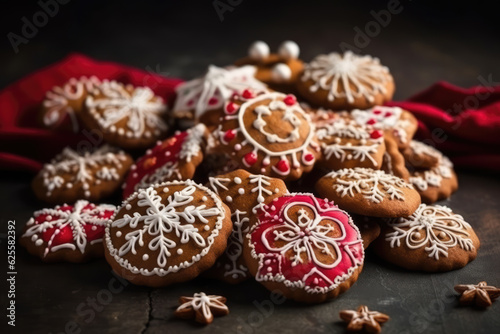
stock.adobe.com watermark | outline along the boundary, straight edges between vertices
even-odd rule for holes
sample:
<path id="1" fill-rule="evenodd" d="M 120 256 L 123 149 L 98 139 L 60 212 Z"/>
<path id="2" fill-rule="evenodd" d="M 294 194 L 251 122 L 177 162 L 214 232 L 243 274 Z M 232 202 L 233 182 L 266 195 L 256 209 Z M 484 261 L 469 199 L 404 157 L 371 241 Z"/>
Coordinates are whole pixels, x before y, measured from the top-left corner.
<path id="1" fill-rule="evenodd" d="M 6 35 L 16 55 L 19 51 L 19 47 L 23 44 L 28 44 L 30 40 L 36 37 L 40 29 L 46 26 L 51 18 L 55 17 L 59 12 L 61 4 L 62 5 L 68 4 L 71 0 L 40 0 L 37 2 L 39 10 L 30 15 L 21 17 L 21 27 L 15 32 L 11 31 Z"/>

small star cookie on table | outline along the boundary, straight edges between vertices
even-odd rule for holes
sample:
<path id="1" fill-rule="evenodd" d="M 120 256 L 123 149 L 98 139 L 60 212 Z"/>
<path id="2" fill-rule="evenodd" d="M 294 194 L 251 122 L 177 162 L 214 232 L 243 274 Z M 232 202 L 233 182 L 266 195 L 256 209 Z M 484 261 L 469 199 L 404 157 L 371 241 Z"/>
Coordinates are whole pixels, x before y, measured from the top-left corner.
<path id="1" fill-rule="evenodd" d="M 229 308 L 225 305 L 226 301 L 226 298 L 221 296 L 213 295 L 207 295 L 203 292 L 193 294 L 193 297 L 180 297 L 179 300 L 180 305 L 176 310 L 174 314 L 177 317 L 184 319 L 189 319 L 194 318 L 196 322 L 207 325 L 213 322 L 214 316 L 223 316 L 229 314 Z"/>
<path id="2" fill-rule="evenodd" d="M 340 315 L 341 319 L 348 323 L 347 328 L 348 331 L 364 331 L 368 333 L 380 333 L 382 329 L 380 325 L 386 322 L 390 319 L 388 315 L 375 311 L 370 311 L 367 306 L 361 305 L 356 311 L 352 310 L 344 310 L 340 311 Z"/>
<path id="3" fill-rule="evenodd" d="M 455 291 L 461 294 L 460 296 L 459 303 L 464 306 L 469 305 L 478 306 L 476 307 L 485 308 L 491 306 L 493 301 L 499 297 L 500 297 L 500 288 L 492 286 L 488 286 L 486 282 L 482 281 L 476 285 L 472 284 L 461 284 L 454 287 Z"/>

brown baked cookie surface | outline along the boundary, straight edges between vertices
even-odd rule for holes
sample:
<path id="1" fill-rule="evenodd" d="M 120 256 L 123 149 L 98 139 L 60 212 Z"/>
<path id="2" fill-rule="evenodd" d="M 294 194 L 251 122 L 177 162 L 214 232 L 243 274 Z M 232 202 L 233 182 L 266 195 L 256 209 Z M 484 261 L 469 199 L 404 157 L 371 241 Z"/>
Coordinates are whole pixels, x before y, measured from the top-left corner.
<path id="1" fill-rule="evenodd" d="M 407 148 L 402 151 L 405 159 L 408 164 L 415 168 L 430 169 L 438 166 L 443 156 L 442 153 L 433 147 L 426 144 L 422 142 L 416 140 L 412 140 Z"/>
<path id="2" fill-rule="evenodd" d="M 355 168 L 334 171 L 326 175 L 319 180 L 316 185 L 316 189 L 319 195 L 332 200 L 343 209 L 357 214 L 376 217 L 406 217 L 410 215 L 417 209 L 421 202 L 418 192 L 414 190 L 413 186 L 402 179 L 392 175 L 388 174 L 383 171 L 364 168 Z"/>
<path id="3" fill-rule="evenodd" d="M 409 181 L 410 173 L 406 166 L 405 156 L 399 151 L 398 144 L 394 138 L 386 136 L 384 140 L 386 150 L 383 156 L 382 167 L 381 169 L 387 173 L 401 178 L 405 180 L 405 181 Z"/>
<path id="4" fill-rule="evenodd" d="M 395 87 L 393 79 L 388 68 L 380 64 L 379 59 L 368 56 L 360 56 L 348 51 L 343 54 L 334 52 L 326 55 L 319 55 L 306 65 L 302 75 L 297 84 L 297 89 L 300 95 L 313 105 L 336 110 L 368 109 L 376 105 L 381 105 L 392 99 Z"/>
<path id="5" fill-rule="evenodd" d="M 32 182 L 32 187 L 35 194 L 40 200 L 50 203 L 62 203 L 66 202 L 71 203 L 81 199 L 85 199 L 91 201 L 97 201 L 110 195 L 116 191 L 120 186 L 128 170 L 133 162 L 132 158 L 124 152 L 110 146 L 106 145 L 91 151 L 77 152 L 67 147 L 49 163 L 42 168 Z"/>
<path id="6" fill-rule="evenodd" d="M 203 186 L 189 180 L 165 182 L 137 191 L 125 200 L 106 228 L 105 233 L 106 248 L 105 253 L 107 261 L 118 275 L 136 284 L 157 287 L 163 286 L 192 279 L 213 265 L 218 257 L 224 252 L 232 227 L 229 209 L 214 192 Z"/>
<path id="7" fill-rule="evenodd" d="M 388 220 L 382 228 L 381 236 L 375 241 L 373 248 L 380 257 L 387 261 L 407 269 L 434 272 L 448 271 L 461 268 L 476 258 L 480 243 L 473 229 L 460 215 L 453 213 L 451 209 L 446 206 L 421 204 L 417 210 L 408 218 L 397 218 Z"/>

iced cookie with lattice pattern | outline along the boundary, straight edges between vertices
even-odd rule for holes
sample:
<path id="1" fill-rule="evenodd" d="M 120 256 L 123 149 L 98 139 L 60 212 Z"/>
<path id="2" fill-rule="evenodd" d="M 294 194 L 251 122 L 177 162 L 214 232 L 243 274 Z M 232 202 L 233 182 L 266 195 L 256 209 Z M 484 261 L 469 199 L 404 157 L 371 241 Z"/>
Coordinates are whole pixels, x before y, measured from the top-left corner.
<path id="1" fill-rule="evenodd" d="M 67 147 L 49 163 L 44 165 L 32 182 L 32 187 L 35 194 L 39 199 L 49 203 L 71 203 L 80 199 L 84 199 L 95 202 L 112 194 L 121 186 L 126 174 L 133 162 L 132 158 L 124 152 L 110 146 L 106 145 L 96 149 L 77 151 Z"/>
<path id="2" fill-rule="evenodd" d="M 129 196 L 123 203 L 107 226 L 105 232 L 105 255 L 114 272 L 135 284 L 155 287 L 159 287 L 192 279 L 212 266 L 226 248 L 228 238 L 232 231 L 231 214 L 229 209 L 213 191 L 190 180 L 165 182 L 141 189 Z"/>
<path id="3" fill-rule="evenodd" d="M 386 173 L 384 171 L 365 168 L 353 168 L 334 171 L 326 175 L 319 180 L 316 185 L 316 189 L 319 195 L 332 200 L 343 209 L 357 214 L 376 217 L 406 217 L 410 215 L 417 209 L 421 202 L 418 192 L 414 189 L 412 185 L 400 178 Z"/>
<path id="4" fill-rule="evenodd" d="M 435 272 L 447 271 L 461 268 L 476 258 L 480 243 L 473 229 L 460 215 L 453 213 L 451 209 L 446 206 L 421 204 L 417 210 L 408 218 L 396 218 L 388 220 L 383 226 L 381 235 L 374 243 L 373 249 L 382 258 L 391 263 L 410 270 L 417 270 Z"/>
<path id="5" fill-rule="evenodd" d="M 273 199 L 289 193 L 285 184 L 281 179 L 272 178 L 262 175 L 258 175 L 251 174 L 244 170 L 240 169 L 229 173 L 209 178 L 209 186 L 214 192 L 220 196 L 223 202 L 230 208 L 233 225 L 233 230 L 231 235 L 228 240 L 228 245 L 225 252 L 217 261 L 215 265 L 207 274 L 211 277 L 216 278 L 231 283 L 238 283 L 250 277 L 242 255 L 243 249 L 243 242 L 252 224 L 255 223 L 257 215 L 263 211 L 266 205 L 270 203 Z"/>
<path id="6" fill-rule="evenodd" d="M 256 41 L 250 47 L 248 51 L 248 56 L 235 62 L 236 66 L 243 66 L 250 65 L 256 67 L 255 77 L 259 80 L 267 84 L 271 88 L 278 91 L 289 93 L 295 93 L 295 85 L 304 67 L 304 63 L 299 59 L 300 49 L 298 45 L 292 41 L 284 41 L 279 47 L 277 53 L 270 53 L 270 48 L 264 41 Z"/>
<path id="7" fill-rule="evenodd" d="M 132 165 L 123 186 L 123 198 L 127 198 L 131 194 L 141 188 L 146 188 L 151 185 L 167 181 L 192 179 L 195 173 L 197 166 L 203 161 L 207 132 L 206 126 L 202 124 L 198 124 L 192 128 L 176 134 L 172 137 L 157 143 L 155 147 L 146 151 L 147 154 L 138 159 L 134 165 Z"/>
<path id="8" fill-rule="evenodd" d="M 20 244 L 26 248 L 30 254 L 40 257 L 45 262 L 83 262 L 90 259 L 104 256 L 103 245 L 104 230 L 107 223 L 116 210 L 116 206 L 104 204 L 95 205 L 85 200 L 80 200 L 72 205 L 63 205 L 36 211 L 27 223 L 20 239 Z"/>
<path id="9" fill-rule="evenodd" d="M 52 129 L 66 129 L 75 132 L 79 131 L 79 122 L 78 117 L 83 108 L 84 102 L 89 92 L 95 89 L 101 82 L 96 76 L 87 77 L 83 76 L 79 78 L 71 78 L 63 86 L 56 86 L 46 93 L 45 98 L 42 103 L 41 122 L 45 127 Z"/>
<path id="10" fill-rule="evenodd" d="M 299 179 L 302 174 L 311 170 L 321 154 L 319 145 L 316 139 L 314 123 L 312 124 L 309 116 L 300 106 L 294 96 L 276 92 L 257 94 L 248 90 L 241 95 L 236 96 L 226 104 L 224 116 L 220 118 L 220 126 L 212 133 L 218 145 L 215 149 L 226 153 L 243 168 L 253 173 L 289 180 Z"/>
<path id="11" fill-rule="evenodd" d="M 351 217 L 331 202 L 316 198 L 311 194 L 294 193 L 274 199 L 258 217 L 258 222 L 251 229 L 244 244 L 244 256 L 250 272 L 258 281 L 271 291 L 280 291 L 286 298 L 309 303 L 318 303 L 337 296 L 351 287 L 357 279 L 362 269 L 364 261 L 363 241 L 359 231 L 352 221 Z"/>
<path id="12" fill-rule="evenodd" d="M 343 55 L 335 52 L 325 55 L 319 55 L 306 65 L 301 77 L 297 82 L 297 88 L 300 95 L 313 105 L 336 110 L 368 109 L 376 105 L 381 105 L 391 100 L 395 88 L 393 78 L 386 66 L 381 65 L 379 59 L 367 55 L 363 56 L 357 55 L 347 50 Z"/>
<path id="13" fill-rule="evenodd" d="M 81 120 L 85 127 L 99 131 L 106 142 L 127 149 L 145 149 L 155 144 L 157 140 L 162 139 L 169 129 L 167 118 L 167 108 L 164 100 L 147 87 L 135 87 L 131 85 L 127 85 L 114 81 L 105 81 L 100 85 L 90 92 L 85 101 L 83 110 L 80 114 Z"/>

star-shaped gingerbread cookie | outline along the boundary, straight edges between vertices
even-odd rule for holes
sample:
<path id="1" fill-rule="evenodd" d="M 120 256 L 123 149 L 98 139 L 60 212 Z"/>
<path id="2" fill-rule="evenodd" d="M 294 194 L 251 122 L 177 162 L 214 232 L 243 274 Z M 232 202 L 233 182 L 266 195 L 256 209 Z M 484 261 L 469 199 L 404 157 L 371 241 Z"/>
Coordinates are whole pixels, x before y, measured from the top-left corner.
<path id="1" fill-rule="evenodd" d="M 493 301 L 500 296 L 500 288 L 492 286 L 488 286 L 486 282 L 482 281 L 476 285 L 472 284 L 465 284 L 457 285 L 453 288 L 462 295 L 460 295 L 459 303 L 462 305 L 473 305 L 479 307 L 486 307 L 491 306 Z"/>
<path id="2" fill-rule="evenodd" d="M 225 297 L 214 295 L 207 295 L 202 292 L 193 294 L 193 297 L 180 297 L 179 300 L 180 305 L 174 313 L 177 317 L 184 319 L 189 319 L 194 317 L 196 322 L 206 325 L 212 323 L 214 316 L 223 316 L 229 313 L 229 308 L 225 305 L 226 301 Z"/>
<path id="3" fill-rule="evenodd" d="M 367 306 L 361 305 L 356 311 L 352 310 L 344 310 L 340 312 L 340 316 L 342 320 L 348 322 L 347 329 L 349 331 L 365 331 L 369 333 L 381 333 L 381 328 L 380 324 L 382 324 L 386 322 L 390 319 L 388 315 L 375 311 L 370 311 Z"/>

